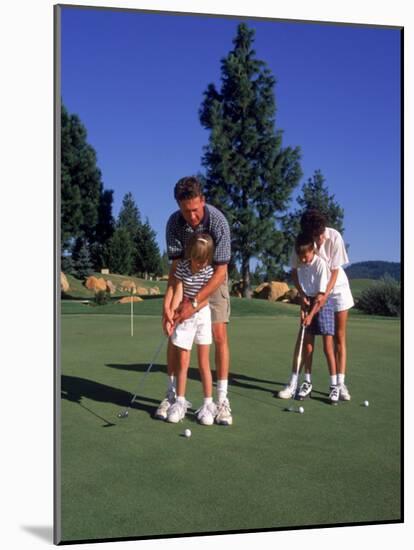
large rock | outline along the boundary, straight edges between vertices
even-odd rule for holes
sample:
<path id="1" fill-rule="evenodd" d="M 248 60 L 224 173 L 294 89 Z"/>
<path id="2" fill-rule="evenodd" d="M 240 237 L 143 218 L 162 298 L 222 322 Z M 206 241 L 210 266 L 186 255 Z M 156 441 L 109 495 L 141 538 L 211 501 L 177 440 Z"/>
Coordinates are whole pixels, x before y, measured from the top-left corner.
<path id="1" fill-rule="evenodd" d="M 160 294 L 160 290 L 156 285 L 155 287 L 151 287 L 149 290 L 149 294 L 152 295 L 158 295 Z"/>
<path id="2" fill-rule="evenodd" d="M 84 283 L 86 288 L 90 290 L 95 290 L 96 288 L 97 282 L 97 278 L 93 276 L 91 276 L 86 279 L 85 283 Z"/>
<path id="3" fill-rule="evenodd" d="M 142 287 L 138 287 L 136 290 L 137 294 L 140 295 L 148 295 L 150 294 L 148 288 Z"/>
<path id="4" fill-rule="evenodd" d="M 106 283 L 106 291 L 110 293 L 112 296 L 116 291 L 116 287 L 112 282 L 111 280 L 107 280 Z"/>
<path id="5" fill-rule="evenodd" d="M 132 293 L 132 294 L 136 294 L 137 290 L 135 282 L 131 280 L 124 280 L 121 285 L 121 291 L 124 291 Z"/>
<path id="6" fill-rule="evenodd" d="M 254 292 L 254 297 L 256 298 L 265 299 L 269 301 L 277 301 L 281 299 L 289 290 L 289 286 L 283 282 L 279 282 L 273 281 L 269 283 L 263 283 L 256 288 Z"/>
<path id="7" fill-rule="evenodd" d="M 143 301 L 143 299 L 137 296 L 126 296 L 128 297 L 124 297 L 119 300 L 118 303 L 124 304 L 127 303 L 135 302 L 139 302 Z"/>
<path id="8" fill-rule="evenodd" d="M 96 292 L 101 291 L 106 291 L 107 289 L 107 283 L 104 278 L 98 278 L 96 282 L 95 290 Z"/>
<path id="9" fill-rule="evenodd" d="M 292 288 L 282 297 L 282 301 L 283 301 L 287 303 L 300 304 L 301 301 L 300 298 L 298 290 L 296 288 Z"/>
<path id="10" fill-rule="evenodd" d="M 65 293 L 69 291 L 70 287 L 67 279 L 64 273 L 62 271 L 60 274 L 60 279 L 61 291 L 65 292 Z"/>

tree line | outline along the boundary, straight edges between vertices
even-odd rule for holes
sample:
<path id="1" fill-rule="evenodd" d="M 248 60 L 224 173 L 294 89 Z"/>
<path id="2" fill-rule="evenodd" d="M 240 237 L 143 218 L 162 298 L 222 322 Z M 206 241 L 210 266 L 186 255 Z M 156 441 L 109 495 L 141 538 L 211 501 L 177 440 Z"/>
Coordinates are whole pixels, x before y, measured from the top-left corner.
<path id="1" fill-rule="evenodd" d="M 199 111 L 200 124 L 209 132 L 208 144 L 204 147 L 201 161 L 204 171 L 198 174 L 203 183 L 207 202 L 222 210 L 230 224 L 232 239 L 232 256 L 230 274 L 243 280 L 244 294 L 249 297 L 251 283 L 266 280 L 286 280 L 290 254 L 298 231 L 301 214 L 308 208 L 316 208 L 325 214 L 329 226 L 343 233 L 344 211 L 330 193 L 321 170 L 317 168 L 302 186 L 296 200 L 296 207 L 292 207 L 292 195 L 303 177 L 300 147 L 282 146 L 283 131 L 276 126 L 275 79 L 263 60 L 258 59 L 253 48 L 254 31 L 243 23 L 238 26 L 232 49 L 221 61 L 221 85 L 208 84 Z M 76 115 L 69 115 L 64 108 L 62 114 L 62 250 L 76 262 L 81 249 L 87 247 L 93 267 L 106 265 L 112 271 L 124 273 L 161 273 L 169 265 L 165 253 L 161 259 L 154 233 L 147 220 L 144 224 L 130 192 L 125 197 L 116 223 L 111 214 L 113 191 L 104 190 L 94 150 L 86 141 L 86 131 Z M 258 261 L 255 272 L 251 275 L 250 266 L 253 257 Z"/>
<path id="2" fill-rule="evenodd" d="M 77 115 L 69 113 L 63 104 L 61 116 L 61 257 L 62 270 L 83 278 L 93 271 L 99 271 L 103 268 L 108 268 L 111 272 L 146 277 L 150 275 L 162 275 L 165 268 L 166 257 L 161 257 L 155 234 L 147 218 L 144 222 L 131 192 L 125 194 L 117 220 L 112 213 L 113 191 L 104 189 L 101 173 L 97 165 L 96 152 L 87 141 L 87 131 Z"/>

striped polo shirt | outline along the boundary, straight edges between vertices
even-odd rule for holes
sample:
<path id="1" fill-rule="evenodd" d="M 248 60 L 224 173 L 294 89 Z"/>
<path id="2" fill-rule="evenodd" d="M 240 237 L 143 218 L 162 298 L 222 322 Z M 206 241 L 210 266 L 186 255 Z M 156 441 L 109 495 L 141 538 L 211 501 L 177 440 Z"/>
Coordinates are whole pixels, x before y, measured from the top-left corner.
<path id="1" fill-rule="evenodd" d="M 213 275 L 214 271 L 212 266 L 208 265 L 196 273 L 192 273 L 190 260 L 182 260 L 178 262 L 174 277 L 183 282 L 183 295 L 186 297 L 191 299 L 195 297 L 202 287 L 204 287 Z"/>
<path id="2" fill-rule="evenodd" d="M 231 242 L 229 225 L 224 215 L 218 209 L 211 205 L 206 204 L 204 210 L 204 217 L 198 226 L 194 229 L 186 222 L 179 210 L 173 213 L 167 222 L 166 231 L 167 252 L 170 260 L 175 260 L 184 258 L 185 254 L 185 249 L 189 239 L 194 233 L 202 232 L 207 233 L 212 237 L 215 246 L 213 261 L 213 265 L 224 265 L 229 263 L 231 258 Z"/>

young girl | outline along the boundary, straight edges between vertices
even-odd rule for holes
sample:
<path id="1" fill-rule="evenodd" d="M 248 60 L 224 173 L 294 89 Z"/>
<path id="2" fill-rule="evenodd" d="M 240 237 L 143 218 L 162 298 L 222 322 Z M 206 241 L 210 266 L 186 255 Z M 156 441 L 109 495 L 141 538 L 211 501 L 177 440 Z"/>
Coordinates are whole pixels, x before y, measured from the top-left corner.
<path id="1" fill-rule="evenodd" d="M 322 335 L 324 351 L 327 361 L 330 379 L 329 401 L 335 405 L 339 399 L 339 388 L 337 384 L 337 378 L 334 348 L 334 336 L 335 332 L 334 311 L 332 301 L 329 297 L 325 300 L 330 274 L 329 268 L 325 261 L 315 254 L 315 249 L 312 235 L 300 234 L 296 240 L 295 249 L 298 259 L 297 274 L 299 286 L 303 300 L 303 305 L 301 309 L 301 322 L 306 328 L 304 343 L 304 348 L 305 380 L 297 393 L 298 381 L 298 376 L 295 359 L 293 361 L 291 379 L 284 389 L 279 392 L 279 398 L 286 399 L 297 396 L 300 400 L 310 396 L 312 389 L 311 374 L 315 335 Z M 298 352 L 299 342 L 296 343 L 295 357 Z"/>
<path id="2" fill-rule="evenodd" d="M 191 317 L 177 326 L 167 323 L 166 330 L 176 351 L 176 390 L 177 396 L 175 402 L 169 407 L 166 420 L 175 424 L 184 418 L 187 410 L 192 405 L 185 398 L 187 375 L 193 342 L 197 343 L 198 361 L 204 396 L 204 403 L 196 412 L 198 421 L 204 425 L 212 425 L 217 412 L 217 408 L 212 399 L 213 386 L 209 360 L 210 345 L 212 340 L 211 315 L 208 300 L 199 304 L 194 304 L 196 311 Z M 182 301 L 192 301 L 203 286 L 207 283 L 214 273 L 212 266 L 214 244 L 211 236 L 205 233 L 195 233 L 190 239 L 186 252 L 187 259 L 179 261 L 175 274 L 176 282 L 171 308 L 174 312 Z"/>

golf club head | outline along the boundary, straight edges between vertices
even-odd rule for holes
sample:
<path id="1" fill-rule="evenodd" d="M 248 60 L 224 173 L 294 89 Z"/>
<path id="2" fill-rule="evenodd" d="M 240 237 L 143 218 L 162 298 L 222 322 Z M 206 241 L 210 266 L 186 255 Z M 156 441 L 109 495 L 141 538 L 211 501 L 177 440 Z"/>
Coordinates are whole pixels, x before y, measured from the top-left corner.
<path id="1" fill-rule="evenodd" d="M 118 413 L 118 418 L 124 418 L 128 417 L 128 412 L 127 410 L 125 411 L 121 411 L 123 412 Z"/>

